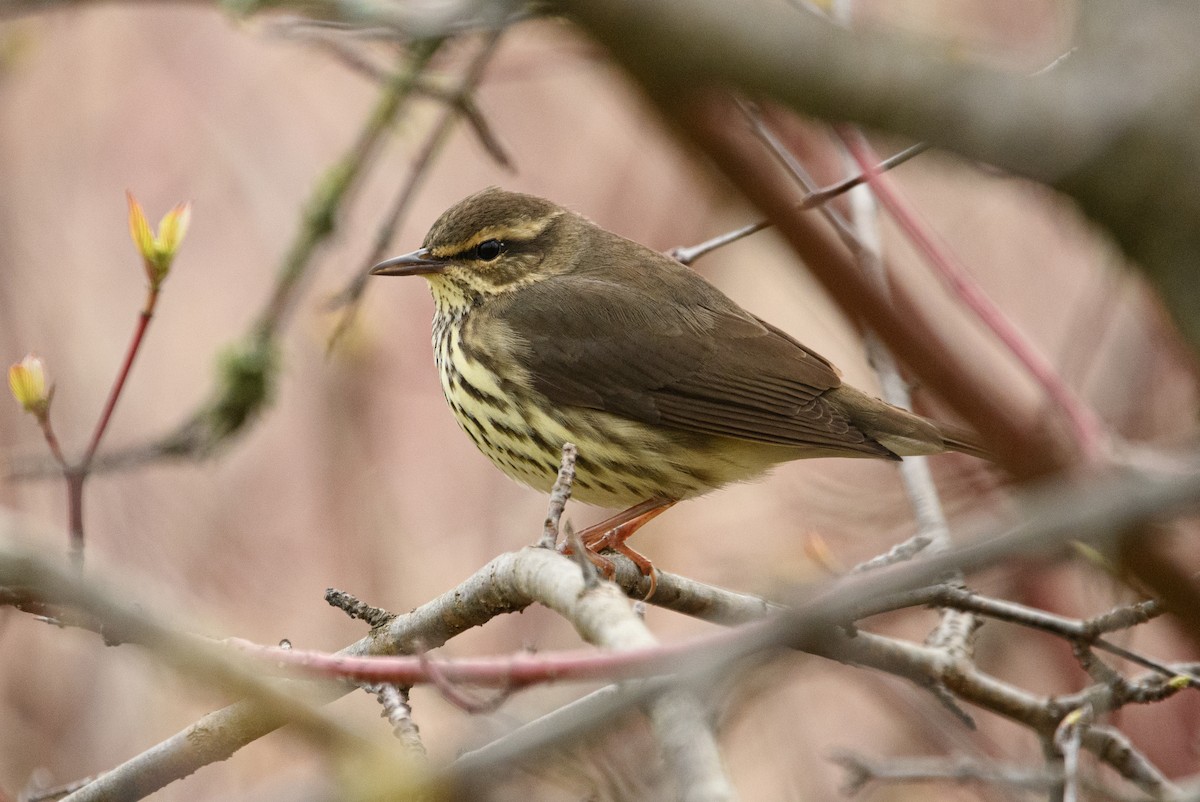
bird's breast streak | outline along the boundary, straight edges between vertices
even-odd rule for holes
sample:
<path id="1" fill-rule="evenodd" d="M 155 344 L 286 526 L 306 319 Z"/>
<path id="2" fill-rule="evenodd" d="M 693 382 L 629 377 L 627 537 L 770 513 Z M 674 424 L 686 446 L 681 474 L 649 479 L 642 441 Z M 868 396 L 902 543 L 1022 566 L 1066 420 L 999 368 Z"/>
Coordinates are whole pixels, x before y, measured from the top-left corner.
<path id="1" fill-rule="evenodd" d="M 654 497 L 689 498 L 729 482 L 742 480 L 761 473 L 772 463 L 741 454 L 741 443 L 727 443 L 720 448 L 714 438 L 687 436 L 655 429 L 611 413 L 579 407 L 554 405 L 531 388 L 524 368 L 508 359 L 501 338 L 491 331 L 486 336 L 450 316 L 440 317 L 434 323 L 433 346 L 444 395 L 461 428 L 487 457 L 510 478 L 547 493 L 556 479 L 563 442 L 573 442 L 579 450 L 573 496 L 586 503 L 615 508 L 629 506 Z"/>
<path id="2" fill-rule="evenodd" d="M 522 408 L 529 406 L 514 391 L 512 379 L 503 387 L 494 370 L 473 354 L 477 349 L 464 347 L 462 336 L 464 326 L 452 321 L 437 322 L 434 327 L 433 346 L 444 395 L 458 423 L 482 452 L 508 476 L 542 491 L 549 490 L 558 471 L 557 449 L 565 437 L 556 448 L 551 437 L 535 435 Z"/>

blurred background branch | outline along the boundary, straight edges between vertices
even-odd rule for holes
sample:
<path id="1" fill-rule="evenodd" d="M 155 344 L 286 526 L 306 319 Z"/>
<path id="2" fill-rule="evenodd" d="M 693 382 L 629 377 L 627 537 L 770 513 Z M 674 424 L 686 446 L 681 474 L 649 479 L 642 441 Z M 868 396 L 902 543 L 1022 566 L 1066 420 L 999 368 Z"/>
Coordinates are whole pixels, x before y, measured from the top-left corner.
<path id="1" fill-rule="evenodd" d="M 1193 454 L 1197 389 L 1195 122 L 1200 103 L 1195 10 L 1185 2 L 876 3 L 841 3 L 843 27 L 799 4 L 679 2 L 228 3 L 236 28 L 201 4 L 94 5 L 0 0 L 0 162 L 13 208 L 0 206 L 0 341 L 18 357 L 34 348 L 54 355 L 58 429 L 75 428 L 120 340 L 108 330 L 129 293 L 114 276 L 104 199 L 131 184 L 163 198 L 196 197 L 192 236 L 105 442 L 151 444 L 97 452 L 96 470 L 184 457 L 172 471 L 145 470 L 89 485 L 89 554 L 169 583 L 232 635 L 329 651 L 354 639 L 345 618 L 312 616 L 310 601 L 331 583 L 373 600 L 372 632 L 346 654 L 419 654 L 435 672 L 456 650 L 505 658 L 529 643 L 550 655 L 584 641 L 635 653 L 705 642 L 709 626 L 733 624 L 741 652 L 699 649 L 683 663 L 700 685 L 653 679 L 596 691 L 539 687 L 495 697 L 496 711 L 453 709 L 457 687 L 373 688 L 390 722 L 429 753 L 417 773 L 481 795 L 726 798 L 824 797 L 843 778 L 824 756 L 832 744 L 885 754 L 932 753 L 927 762 L 846 758 L 852 784 L 971 779 L 981 800 L 1018 785 L 1057 799 L 1077 785 L 1118 798 L 1181 798 L 1194 785 L 1195 671 L 1199 636 Z M 576 565 L 546 550 L 511 550 L 537 537 L 545 501 L 505 483 L 455 433 L 430 365 L 425 294 L 362 295 L 362 267 L 394 247 L 408 251 L 438 212 L 469 191 L 494 182 L 546 195 L 659 250 L 749 228 L 765 214 L 776 231 L 717 238 L 698 268 L 749 307 L 869 382 L 862 332 L 876 332 L 902 363 L 880 383 L 912 386 L 916 407 L 961 416 L 991 445 L 1006 476 L 947 457 L 929 463 L 946 515 L 914 515 L 890 466 L 829 461 L 785 467 L 769 480 L 682 505 L 644 535 L 663 572 L 650 610 L 585 581 Z M 275 683 L 243 676 L 250 698 L 217 711 L 120 650 L 34 619 L 105 630 L 90 575 L 50 593 L 18 559 L 0 589 L 5 699 L 0 719 L 27 723 L 0 735 L 0 795 L 48 764 L 58 780 L 103 773 L 69 798 L 229 796 L 229 772 L 171 784 L 284 724 Z M 856 180 L 829 128 L 799 115 L 868 126 L 874 146 L 852 136 L 861 170 L 916 139 L 934 147 L 888 175 L 904 189 L 903 230 L 836 195 L 821 196 L 830 224 L 797 208 L 796 165 L 822 187 Z M 291 797 L 321 776 L 339 799 L 397 791 L 372 758 L 331 773 L 269 740 L 237 758 L 256 779 L 256 798 Z M 1022 348 L 1001 349 L 962 302 L 919 266 L 943 243 L 1013 322 Z M 11 458 L 39 447 L 36 429 L 0 415 L 0 449 L 15 478 L 57 475 L 53 460 Z M 47 482 L 0 486 L 0 504 L 52 517 Z M 339 733 L 369 700 L 359 693 L 327 713 L 300 708 L 304 728 Z M 283 24 L 310 46 L 287 49 L 253 33 L 278 10 L 304 16 Z M 962 532 L 995 530 L 995 521 L 1019 521 L 1012 538 L 945 549 Z M 879 570 L 919 549 L 888 550 L 914 532 L 940 552 Z M 631 597 L 646 594 L 646 579 L 619 557 L 617 580 Z M 215 388 L 195 369 L 240 331 L 221 359 Z M 933 641 L 918 605 L 950 610 Z M 1059 478 L 1029 502 L 1011 484 Z M 781 643 L 834 659 L 814 662 L 778 652 Z M 355 315 L 331 313 L 328 297 L 355 302 Z M 842 560 L 871 568 L 836 582 Z M 1113 278 L 1128 263 L 1150 282 Z M 967 587 L 936 582 L 962 568 Z M 281 791 L 279 765 L 299 770 Z M 1043 362 L 1013 359 L 1027 345 Z M 1094 547 L 1067 550 L 1072 535 Z"/>

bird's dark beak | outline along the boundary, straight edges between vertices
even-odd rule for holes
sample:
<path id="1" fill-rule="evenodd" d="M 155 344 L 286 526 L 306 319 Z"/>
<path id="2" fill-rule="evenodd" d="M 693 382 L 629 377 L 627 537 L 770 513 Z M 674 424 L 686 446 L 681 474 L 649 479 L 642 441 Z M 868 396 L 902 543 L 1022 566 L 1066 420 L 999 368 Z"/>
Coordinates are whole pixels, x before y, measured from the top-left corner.
<path id="1" fill-rule="evenodd" d="M 436 274 L 445 271 L 448 262 L 431 257 L 430 252 L 427 248 L 421 248 L 412 252 L 380 262 L 369 270 L 370 275 L 399 276 L 406 276 Z"/>

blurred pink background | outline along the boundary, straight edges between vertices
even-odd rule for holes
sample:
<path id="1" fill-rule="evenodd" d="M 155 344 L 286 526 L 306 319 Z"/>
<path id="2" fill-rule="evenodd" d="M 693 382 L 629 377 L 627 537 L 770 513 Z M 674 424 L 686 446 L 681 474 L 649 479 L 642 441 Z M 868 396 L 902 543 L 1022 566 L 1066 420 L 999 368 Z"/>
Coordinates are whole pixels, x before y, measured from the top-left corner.
<path id="1" fill-rule="evenodd" d="M 350 146 L 377 93 L 370 82 L 314 49 L 276 35 L 279 19 L 236 20 L 206 7 L 107 6 L 47 13 L 0 23 L 0 356 L 12 363 L 31 350 L 43 357 L 57 386 L 52 418 L 68 452 L 82 450 L 119 363 L 143 298 L 144 277 L 127 234 L 124 190 L 133 190 L 154 221 L 178 200 L 194 201 L 193 224 L 104 445 L 111 449 L 142 442 L 175 427 L 210 392 L 216 356 L 256 318 L 316 179 Z M 366 632 L 321 600 L 330 585 L 403 612 L 449 589 L 497 554 L 533 542 L 540 533 L 546 498 L 505 478 L 461 435 L 441 397 L 429 343 L 432 302 L 423 281 L 372 281 L 349 346 L 326 358 L 325 341 L 337 320 L 325 304 L 365 263 L 374 231 L 439 109 L 421 100 L 395 132 L 317 263 L 285 336 L 276 401 L 259 422 L 215 459 L 199 464 L 167 463 L 91 479 L 85 504 L 89 564 L 120 572 L 135 598 L 160 599 L 208 633 L 333 651 Z M 543 20 L 507 33 L 476 100 L 518 166 L 512 175 L 494 165 L 464 126 L 432 170 L 391 251 L 410 251 L 443 208 L 489 183 L 547 196 L 659 250 L 696 242 L 759 217 L 682 152 L 603 55 L 565 23 Z M 986 289 L 1118 433 L 1167 443 L 1194 431 L 1195 379 L 1160 314 L 1110 245 L 1064 200 L 1039 187 L 929 154 L 895 173 L 905 192 Z M 9 609 L 0 612 L 0 790 L 14 796 L 32 776 L 49 785 L 103 771 L 171 735 L 226 699 L 177 676 L 136 647 L 105 648 L 92 633 L 55 629 Z M 988 755 L 1038 764 L 1040 747 L 1026 733 L 983 712 L 973 737 L 922 693 L 899 681 L 796 655 L 757 675 L 750 692 L 733 703 L 721 734 L 728 766 L 745 799 L 788 799 L 828 793 L 841 781 L 829 749 L 848 746 L 878 756 L 937 753 L 969 743 Z M 914 533 L 914 524 L 893 465 L 826 459 L 783 466 L 766 479 L 681 505 L 639 534 L 634 545 L 665 569 L 749 593 L 824 576 L 803 547 L 816 534 L 847 567 Z M 769 231 L 702 259 L 695 267 L 744 305 L 832 359 L 854 385 L 875 387 L 857 332 Z M 1058 3 L 919 2 L 861 4 L 874 22 L 942 36 L 948 53 L 976 54 L 1028 72 L 1053 60 L 1069 35 L 1068 15 Z M 291 734 L 275 734 L 154 798 L 288 799 L 326 767 Z M 454 709 L 427 688 L 414 691 L 415 717 L 436 760 L 579 694 L 564 686 L 525 692 L 483 722 Z M 991 624 L 982 633 L 983 667 L 1044 693 L 1072 691 L 1086 683 L 1062 643 Z M 1075 615 L 1093 614 L 1130 597 L 1095 574 L 1064 569 L 1048 574 L 988 573 L 975 586 Z M 1120 719 L 1167 772 L 1194 772 L 1195 701 L 1177 700 Z M 540 609 L 471 632 L 441 650 L 447 656 L 578 645 L 568 626 Z M 969 457 L 933 458 L 948 509 L 956 520 L 990 505 L 996 477 Z M 0 504 L 57 527 L 66 524 L 61 481 L 0 483 Z M 37 455 L 44 449 L 36 424 L 13 404 L 0 405 L 0 453 Z M 1166 624 L 1127 643 L 1169 660 L 1188 655 Z M 370 699 L 359 693 L 331 710 L 388 737 Z M 647 622 L 666 640 L 706 627 L 651 607 Z M 927 612 L 890 619 L 886 629 L 920 640 L 934 618 Z M 541 798 L 578 798 L 573 779 L 534 783 Z M 903 269 L 925 270 L 890 228 L 888 251 Z M 455 76 L 475 50 L 459 44 L 435 62 Z M 600 511 L 571 504 L 567 513 L 577 524 L 600 519 Z M 944 798 L 988 798 L 985 792 L 942 788 Z"/>

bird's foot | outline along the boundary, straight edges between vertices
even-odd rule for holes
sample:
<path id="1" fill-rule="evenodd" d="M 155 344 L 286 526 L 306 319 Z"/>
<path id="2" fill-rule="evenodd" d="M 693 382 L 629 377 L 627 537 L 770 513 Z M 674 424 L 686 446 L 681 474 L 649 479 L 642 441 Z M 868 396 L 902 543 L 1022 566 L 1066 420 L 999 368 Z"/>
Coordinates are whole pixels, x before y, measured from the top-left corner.
<path id="1" fill-rule="evenodd" d="M 650 560 L 627 545 L 626 541 L 644 525 L 672 506 L 676 502 L 662 499 L 651 499 L 628 509 L 604 521 L 582 530 L 579 535 L 585 554 L 607 579 L 612 579 L 615 574 L 615 567 L 612 561 L 602 555 L 601 551 L 610 549 L 628 558 L 638 569 L 641 574 L 649 578 L 649 590 L 643 598 L 647 600 L 653 596 L 657 588 L 656 570 Z"/>

